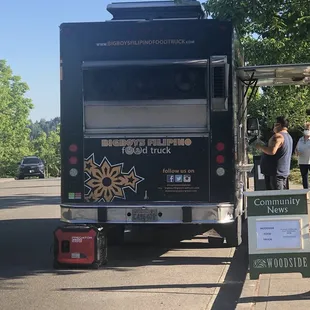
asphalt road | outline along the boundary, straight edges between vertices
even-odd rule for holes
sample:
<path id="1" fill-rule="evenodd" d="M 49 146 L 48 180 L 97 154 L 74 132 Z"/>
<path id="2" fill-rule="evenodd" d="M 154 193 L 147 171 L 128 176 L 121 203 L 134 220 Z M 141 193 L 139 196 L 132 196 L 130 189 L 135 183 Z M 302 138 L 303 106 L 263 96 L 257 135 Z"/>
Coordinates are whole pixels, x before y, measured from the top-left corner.
<path id="1" fill-rule="evenodd" d="M 236 250 L 232 248 L 212 248 L 207 242 L 205 235 L 196 235 L 197 231 L 173 229 L 160 232 L 149 231 L 143 233 L 142 238 L 121 247 L 109 247 L 109 264 L 98 270 L 79 270 L 75 269 L 53 270 L 51 250 L 53 231 L 59 223 L 59 206 L 60 181 L 56 179 L 12 181 L 0 184 L 0 310 L 34 309 L 47 310 L 95 309 L 116 310 L 188 309 L 193 310 L 226 310 L 235 309 L 236 303 L 241 293 L 246 274 L 247 258 L 245 245 Z"/>

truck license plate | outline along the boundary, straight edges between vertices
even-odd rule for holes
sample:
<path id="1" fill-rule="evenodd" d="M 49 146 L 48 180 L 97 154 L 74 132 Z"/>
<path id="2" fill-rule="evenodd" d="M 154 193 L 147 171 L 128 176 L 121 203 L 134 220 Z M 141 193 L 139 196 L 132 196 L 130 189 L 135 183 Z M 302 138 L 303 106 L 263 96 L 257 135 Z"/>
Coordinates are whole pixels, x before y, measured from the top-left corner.
<path id="1" fill-rule="evenodd" d="M 155 222 L 158 220 L 157 209 L 133 209 L 132 212 L 132 221 L 135 222 Z"/>

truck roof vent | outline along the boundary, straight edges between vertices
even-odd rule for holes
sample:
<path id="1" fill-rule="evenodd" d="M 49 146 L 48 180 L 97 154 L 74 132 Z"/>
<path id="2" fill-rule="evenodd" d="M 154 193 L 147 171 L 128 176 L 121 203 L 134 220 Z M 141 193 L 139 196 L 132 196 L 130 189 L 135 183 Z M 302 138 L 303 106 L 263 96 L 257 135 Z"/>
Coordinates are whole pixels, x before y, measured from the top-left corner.
<path id="1" fill-rule="evenodd" d="M 113 16 L 112 20 L 136 20 L 141 19 L 145 20 L 162 19 L 189 18 L 203 18 L 205 14 L 201 5 L 199 1 L 193 0 L 182 0 L 177 2 L 173 1 L 158 1 L 124 2 L 112 3 L 107 6 L 107 11 L 111 13 Z"/>

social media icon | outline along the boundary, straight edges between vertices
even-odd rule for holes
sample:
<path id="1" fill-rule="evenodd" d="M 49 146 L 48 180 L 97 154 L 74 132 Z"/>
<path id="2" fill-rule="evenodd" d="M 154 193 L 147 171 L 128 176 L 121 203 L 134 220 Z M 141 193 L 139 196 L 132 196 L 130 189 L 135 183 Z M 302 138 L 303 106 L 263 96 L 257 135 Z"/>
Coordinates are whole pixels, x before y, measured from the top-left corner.
<path id="1" fill-rule="evenodd" d="M 190 183 L 191 181 L 191 175 L 184 175 L 183 180 L 185 183 Z"/>
<path id="2" fill-rule="evenodd" d="M 167 182 L 169 183 L 173 183 L 174 181 L 174 175 L 167 175 Z"/>
<path id="3" fill-rule="evenodd" d="M 183 180 L 183 176 L 181 175 L 175 175 L 175 182 L 177 183 L 181 183 Z"/>

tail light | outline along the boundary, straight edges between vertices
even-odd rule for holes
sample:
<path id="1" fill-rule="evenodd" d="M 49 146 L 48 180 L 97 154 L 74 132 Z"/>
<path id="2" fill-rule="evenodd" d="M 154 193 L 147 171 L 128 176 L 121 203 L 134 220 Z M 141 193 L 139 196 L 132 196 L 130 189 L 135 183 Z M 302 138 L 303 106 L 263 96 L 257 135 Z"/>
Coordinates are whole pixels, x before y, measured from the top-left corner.
<path id="1" fill-rule="evenodd" d="M 215 159 L 217 164 L 219 165 L 224 164 L 225 160 L 225 159 L 224 155 L 218 153 Z M 225 144 L 222 142 L 218 142 L 215 147 L 218 152 L 220 152 L 224 151 L 225 147 Z M 225 169 L 222 167 L 218 167 L 216 170 L 216 174 L 219 176 L 224 176 L 225 172 Z"/>
<path id="2" fill-rule="evenodd" d="M 73 165 L 77 164 L 78 160 L 77 157 L 73 156 L 69 158 L 69 163 Z"/>
<path id="3" fill-rule="evenodd" d="M 225 160 L 224 156 L 222 155 L 218 155 L 216 158 L 216 162 L 219 164 L 223 164 Z"/>
<path id="4" fill-rule="evenodd" d="M 216 145 L 217 152 L 218 150 L 219 152 L 224 150 L 225 148 L 225 147 L 224 143 L 220 142 L 219 141 Z"/>
<path id="5" fill-rule="evenodd" d="M 70 152 L 76 152 L 78 149 L 77 145 L 75 144 L 71 144 L 69 147 Z"/>
<path id="6" fill-rule="evenodd" d="M 78 162 L 78 158 L 75 156 L 71 156 L 69 159 L 69 164 L 72 165 L 76 165 Z M 75 168 L 71 168 L 69 171 L 70 176 L 72 177 L 76 177 L 78 174 L 78 170 Z M 73 153 L 76 153 L 78 149 L 78 146 L 75 144 L 71 144 L 69 147 L 69 151 Z"/>

